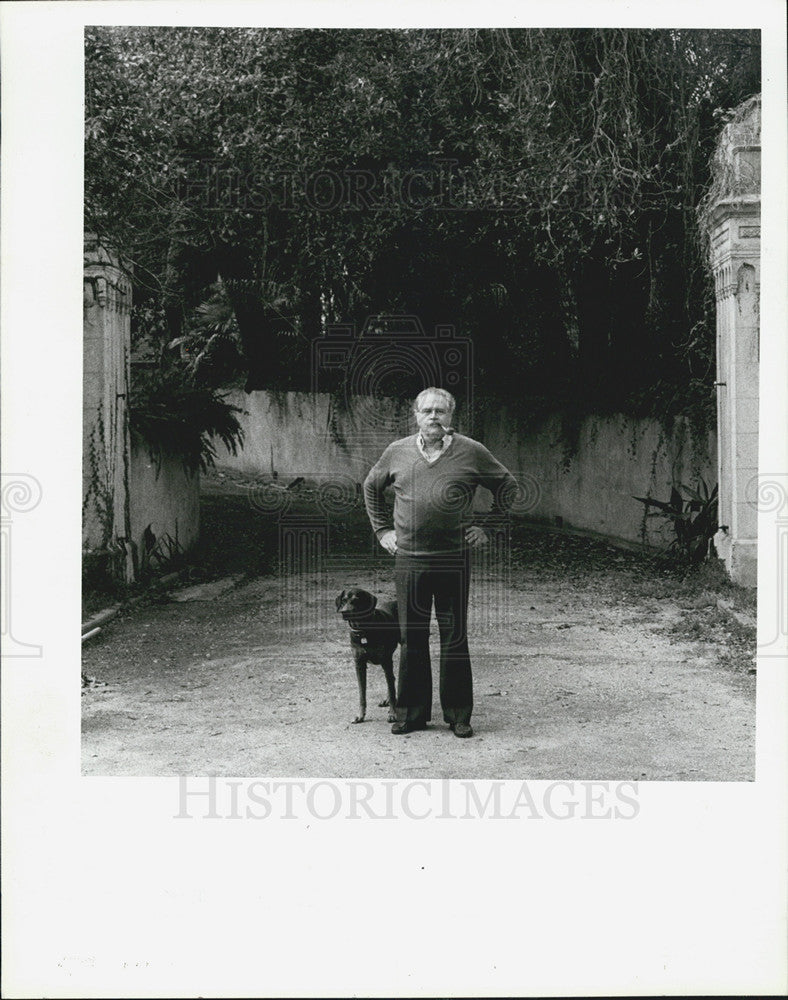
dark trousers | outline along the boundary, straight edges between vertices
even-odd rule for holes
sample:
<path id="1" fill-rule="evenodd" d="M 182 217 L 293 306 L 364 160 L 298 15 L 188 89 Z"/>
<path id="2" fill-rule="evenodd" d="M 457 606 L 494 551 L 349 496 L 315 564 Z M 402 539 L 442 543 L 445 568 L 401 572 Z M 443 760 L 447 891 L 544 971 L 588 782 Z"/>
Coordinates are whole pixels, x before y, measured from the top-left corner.
<path id="1" fill-rule="evenodd" d="M 414 557 L 397 552 L 395 563 L 395 580 L 400 622 L 401 642 L 397 699 L 397 719 L 418 724 L 431 720 L 432 694 L 432 679 L 429 646 L 429 628 L 433 599 L 440 638 L 439 694 L 444 720 L 451 724 L 470 721 L 473 704 L 472 676 L 467 637 L 467 617 L 470 569 L 470 554 L 466 551 L 455 556 Z"/>

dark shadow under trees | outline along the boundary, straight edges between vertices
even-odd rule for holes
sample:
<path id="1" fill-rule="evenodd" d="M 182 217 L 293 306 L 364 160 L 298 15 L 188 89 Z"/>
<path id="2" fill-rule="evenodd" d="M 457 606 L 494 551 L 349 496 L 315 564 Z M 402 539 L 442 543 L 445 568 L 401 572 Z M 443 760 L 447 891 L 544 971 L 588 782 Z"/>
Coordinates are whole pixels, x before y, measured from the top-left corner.
<path id="1" fill-rule="evenodd" d="M 446 322 L 473 341 L 475 391 L 518 407 L 527 400 L 584 411 L 672 414 L 689 411 L 708 421 L 713 415 L 714 299 L 697 231 L 696 208 L 709 183 L 709 160 L 727 111 L 760 89 L 758 32 L 741 30 L 303 30 L 129 27 L 88 29 L 86 40 L 86 229 L 122 251 L 135 270 L 135 336 L 156 334 L 164 344 L 201 332 L 196 309 L 220 293 L 238 326 L 235 362 L 205 352 L 199 377 L 215 384 L 241 373 L 247 388 L 311 389 L 310 344 L 332 322 L 363 324 L 371 313 L 415 313 L 426 330 Z"/>

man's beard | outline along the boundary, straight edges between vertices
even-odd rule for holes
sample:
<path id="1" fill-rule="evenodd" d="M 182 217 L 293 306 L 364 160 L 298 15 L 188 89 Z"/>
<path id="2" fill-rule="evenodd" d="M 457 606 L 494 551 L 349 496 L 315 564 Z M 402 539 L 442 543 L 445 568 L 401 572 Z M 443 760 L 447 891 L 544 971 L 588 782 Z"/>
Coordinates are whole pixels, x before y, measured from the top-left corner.
<path id="1" fill-rule="evenodd" d="M 424 438 L 436 441 L 440 440 L 447 434 L 452 433 L 452 428 L 439 422 L 434 424 L 429 424 L 422 434 Z"/>

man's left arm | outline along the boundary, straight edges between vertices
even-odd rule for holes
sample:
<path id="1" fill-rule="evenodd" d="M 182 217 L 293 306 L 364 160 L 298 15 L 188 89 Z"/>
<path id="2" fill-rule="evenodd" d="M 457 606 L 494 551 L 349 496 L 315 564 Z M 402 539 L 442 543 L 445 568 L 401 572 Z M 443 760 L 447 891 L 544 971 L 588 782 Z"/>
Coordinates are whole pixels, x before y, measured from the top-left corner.
<path id="1" fill-rule="evenodd" d="M 480 466 L 479 484 L 487 489 L 492 493 L 493 499 L 492 513 L 501 514 L 507 513 L 513 506 L 519 491 L 519 487 L 517 481 L 507 468 L 494 457 L 484 446 L 480 445 L 479 467 Z"/>
<path id="2" fill-rule="evenodd" d="M 477 470 L 478 484 L 489 490 L 494 498 L 491 513 L 498 515 L 506 514 L 513 505 L 519 491 L 518 483 L 505 466 L 496 459 L 485 446 L 477 443 Z M 471 547 L 478 547 L 487 543 L 488 537 L 483 528 L 473 525 L 466 529 L 466 540 Z"/>

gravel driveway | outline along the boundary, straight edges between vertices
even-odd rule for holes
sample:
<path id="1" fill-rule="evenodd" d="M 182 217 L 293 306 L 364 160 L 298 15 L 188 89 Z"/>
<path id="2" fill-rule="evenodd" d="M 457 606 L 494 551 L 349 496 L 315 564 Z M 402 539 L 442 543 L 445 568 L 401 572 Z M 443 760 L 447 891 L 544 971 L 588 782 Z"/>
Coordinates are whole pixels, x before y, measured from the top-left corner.
<path id="1" fill-rule="evenodd" d="M 334 614 L 333 595 L 354 582 L 388 597 L 393 594 L 391 564 L 382 559 L 354 560 L 354 569 L 328 564 L 319 575 L 244 572 L 190 587 L 122 614 L 84 645 L 83 670 L 96 680 L 83 690 L 83 774 L 150 776 L 190 774 L 278 777 L 663 780 L 741 781 L 754 779 L 755 679 L 747 654 L 748 632 L 726 621 L 717 608 L 715 593 L 643 563 L 642 557 L 583 539 L 553 536 L 523 527 L 502 601 L 500 583 L 484 564 L 476 571 L 471 596 L 471 648 L 475 681 L 474 739 L 457 740 L 442 722 L 435 691 L 432 725 L 425 731 L 395 737 L 378 702 L 386 692 L 381 669 L 370 665 L 367 722 L 354 725 L 357 693 L 345 624 Z M 228 497 L 213 498 L 205 517 L 226 525 Z M 437 635 L 433 635 L 433 663 L 437 664 Z"/>

